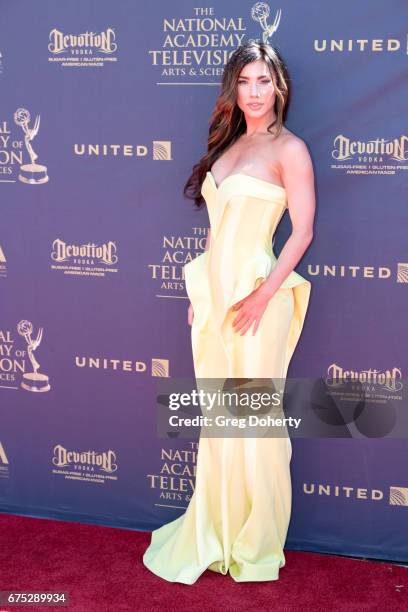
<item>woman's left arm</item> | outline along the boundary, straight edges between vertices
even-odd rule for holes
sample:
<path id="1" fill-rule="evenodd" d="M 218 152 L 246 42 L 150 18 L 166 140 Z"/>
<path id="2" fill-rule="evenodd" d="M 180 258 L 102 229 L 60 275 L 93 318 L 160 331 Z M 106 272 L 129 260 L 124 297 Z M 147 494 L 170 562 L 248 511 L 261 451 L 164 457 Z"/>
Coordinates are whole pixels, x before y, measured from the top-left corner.
<path id="1" fill-rule="evenodd" d="M 301 139 L 291 139 L 282 145 L 281 166 L 281 172 L 284 185 L 287 194 L 288 208 L 292 226 L 292 232 L 281 251 L 277 260 L 276 266 L 259 289 L 271 297 L 294 269 L 313 239 L 313 225 L 315 213 L 315 191 L 313 166 L 307 146 Z"/>
<path id="2" fill-rule="evenodd" d="M 287 194 L 288 208 L 292 226 L 292 232 L 281 251 L 274 268 L 265 281 L 247 296 L 232 306 L 232 310 L 239 312 L 232 323 L 235 332 L 243 336 L 254 323 L 252 334 L 255 335 L 264 312 L 270 300 L 288 276 L 294 269 L 313 239 L 313 226 L 315 211 L 315 200 L 314 177 L 312 162 L 306 144 L 300 139 L 291 139 L 282 145 L 281 172 L 285 189 Z"/>

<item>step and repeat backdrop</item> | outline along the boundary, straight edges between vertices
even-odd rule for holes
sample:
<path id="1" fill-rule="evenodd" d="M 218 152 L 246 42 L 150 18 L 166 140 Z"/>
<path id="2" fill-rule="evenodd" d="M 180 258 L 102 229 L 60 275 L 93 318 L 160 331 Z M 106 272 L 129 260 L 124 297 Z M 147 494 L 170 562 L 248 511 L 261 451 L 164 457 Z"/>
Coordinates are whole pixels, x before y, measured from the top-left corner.
<path id="1" fill-rule="evenodd" d="M 156 430 L 157 379 L 194 376 L 183 265 L 203 251 L 209 223 L 206 208 L 199 210 L 181 192 L 193 166 L 206 151 L 209 117 L 220 89 L 223 67 L 236 46 L 249 39 L 263 40 L 279 48 L 287 64 L 292 82 L 292 100 L 285 125 L 307 143 L 315 166 L 317 206 L 314 240 L 296 269 L 313 283 L 306 323 L 287 376 L 327 380 L 334 396 L 353 399 L 354 380 L 385 416 L 390 402 L 404 408 L 404 379 L 407 363 L 407 189 L 408 147 L 406 127 L 407 61 L 406 4 L 403 0 L 342 2 L 284 0 L 280 3 L 219 0 L 201 5 L 184 0 L 158 0 L 152 4 L 125 0 L 73 0 L 69 2 L 16 0 L 0 3 L 0 512 L 150 530 L 183 514 L 194 489 L 197 440 L 159 439 Z M 345 436 L 293 440 L 293 508 L 286 547 L 407 561 L 408 481 L 408 450 L 405 435 L 396 426 L 372 433 L 369 412 Z M 275 243 L 277 254 L 291 232 L 290 217 L 285 213 Z"/>

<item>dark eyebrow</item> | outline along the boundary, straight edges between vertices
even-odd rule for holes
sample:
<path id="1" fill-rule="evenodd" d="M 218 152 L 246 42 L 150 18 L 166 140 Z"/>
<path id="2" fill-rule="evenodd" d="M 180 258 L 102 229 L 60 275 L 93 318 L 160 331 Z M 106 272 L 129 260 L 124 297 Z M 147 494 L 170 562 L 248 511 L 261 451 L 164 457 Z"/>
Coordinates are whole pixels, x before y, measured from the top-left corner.
<path id="1" fill-rule="evenodd" d="M 258 76 L 257 79 L 268 78 L 270 78 L 270 75 L 260 75 L 262 76 Z M 242 76 L 237 77 L 239 78 L 246 79 L 248 80 L 249 78 L 250 77 Z"/>

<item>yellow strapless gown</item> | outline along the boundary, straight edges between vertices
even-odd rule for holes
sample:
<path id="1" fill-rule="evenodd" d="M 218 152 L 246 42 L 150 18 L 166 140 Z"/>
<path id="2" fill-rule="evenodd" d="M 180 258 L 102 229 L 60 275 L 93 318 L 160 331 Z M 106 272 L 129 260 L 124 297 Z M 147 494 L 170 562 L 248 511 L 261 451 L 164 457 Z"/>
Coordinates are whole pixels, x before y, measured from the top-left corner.
<path id="1" fill-rule="evenodd" d="M 242 336 L 233 330 L 232 323 L 238 313 L 230 310 L 231 306 L 246 296 L 268 276 L 277 260 L 272 248 L 276 228 L 287 206 L 286 192 L 284 188 L 261 179 L 241 173 L 229 175 L 218 187 L 209 171 L 202 185 L 202 194 L 207 204 L 211 230 L 211 247 L 184 266 L 186 289 L 195 312 L 191 332 L 195 378 L 271 378 L 286 379 L 288 366 L 301 333 L 310 297 L 311 283 L 293 270 L 269 302 L 254 337 L 251 328 Z M 290 438 L 218 438 L 200 437 L 197 459 L 195 488 L 186 512 L 174 520 L 153 531 L 150 545 L 144 553 L 143 562 L 152 572 L 168 581 L 193 584 L 206 569 L 230 575 L 236 582 L 275 580 L 279 578 L 279 569 L 285 565 L 284 547 L 290 518 L 292 498 L 290 468 L 292 449 Z"/>

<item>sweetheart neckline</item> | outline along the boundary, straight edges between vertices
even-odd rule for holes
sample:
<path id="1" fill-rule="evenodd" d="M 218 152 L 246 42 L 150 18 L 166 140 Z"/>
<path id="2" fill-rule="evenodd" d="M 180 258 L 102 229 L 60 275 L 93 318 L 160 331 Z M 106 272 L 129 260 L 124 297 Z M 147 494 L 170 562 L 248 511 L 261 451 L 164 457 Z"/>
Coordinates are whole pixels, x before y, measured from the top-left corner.
<path id="1" fill-rule="evenodd" d="M 234 173 L 227 176 L 221 181 L 220 185 L 217 186 L 215 179 L 211 171 L 207 171 L 207 175 L 211 177 L 213 184 L 216 190 L 219 191 L 223 184 L 229 179 L 238 176 L 242 176 L 250 179 L 259 181 L 267 185 L 272 188 L 276 188 L 281 190 L 286 193 L 286 189 L 284 187 L 254 176 L 243 173 Z"/>

